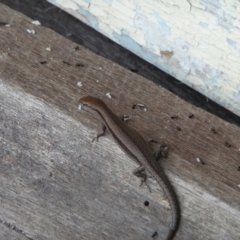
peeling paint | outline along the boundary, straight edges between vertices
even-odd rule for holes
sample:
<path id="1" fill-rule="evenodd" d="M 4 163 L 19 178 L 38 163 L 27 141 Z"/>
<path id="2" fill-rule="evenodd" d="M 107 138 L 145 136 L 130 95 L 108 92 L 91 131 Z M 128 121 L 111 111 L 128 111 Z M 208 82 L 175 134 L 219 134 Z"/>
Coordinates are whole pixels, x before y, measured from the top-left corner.
<path id="1" fill-rule="evenodd" d="M 239 64 L 240 60 L 240 47 L 238 43 L 240 38 L 240 6 L 238 0 L 199 0 L 173 1 L 163 0 L 159 1 L 113 0 L 48 0 L 51 2 L 72 14 L 72 13 L 87 24 L 134 53 L 149 62 L 205 95 L 209 98 L 226 107 L 240 116 L 240 106 L 239 102 L 240 84 L 239 82 L 240 72 Z"/>
<path id="2" fill-rule="evenodd" d="M 203 22 L 199 22 L 199 25 L 204 28 L 207 29 L 208 29 L 209 26 L 208 23 Z"/>
<path id="3" fill-rule="evenodd" d="M 84 9 L 78 9 L 77 11 L 88 20 L 89 21 L 87 21 L 90 26 L 96 30 L 99 30 L 98 25 L 98 21 L 97 17 L 93 15 L 88 11 Z"/>
<path id="4" fill-rule="evenodd" d="M 226 40 L 228 44 L 235 48 L 237 44 L 237 42 L 232 40 L 232 39 L 227 38 Z"/>
<path id="5" fill-rule="evenodd" d="M 169 59 L 173 56 L 174 52 L 172 51 L 160 51 L 161 55 L 162 55 L 167 58 Z"/>
<path id="6" fill-rule="evenodd" d="M 154 16 L 156 18 L 158 25 L 160 31 L 163 36 L 167 36 L 170 35 L 171 31 L 170 33 L 170 28 L 167 23 L 161 16 L 158 12 L 154 11 L 153 10 L 152 16 Z"/>
<path id="7" fill-rule="evenodd" d="M 157 59 L 157 56 L 152 55 L 151 53 L 147 53 L 143 50 L 142 46 L 137 43 L 131 38 L 129 36 L 126 30 L 123 30 L 121 35 L 115 32 L 113 34 L 117 41 L 119 43 L 124 46 L 127 46 L 127 49 L 131 50 L 133 52 L 139 56 L 146 59 L 151 63 L 155 63 Z"/>

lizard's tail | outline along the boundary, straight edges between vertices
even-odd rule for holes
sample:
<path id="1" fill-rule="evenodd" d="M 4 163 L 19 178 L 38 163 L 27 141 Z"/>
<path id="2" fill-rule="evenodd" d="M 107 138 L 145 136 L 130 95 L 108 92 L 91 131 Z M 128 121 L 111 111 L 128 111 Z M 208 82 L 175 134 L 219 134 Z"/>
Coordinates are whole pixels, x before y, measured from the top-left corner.
<path id="1" fill-rule="evenodd" d="M 174 237 L 176 233 L 177 229 L 170 229 L 168 234 L 166 240 L 172 240 Z"/>

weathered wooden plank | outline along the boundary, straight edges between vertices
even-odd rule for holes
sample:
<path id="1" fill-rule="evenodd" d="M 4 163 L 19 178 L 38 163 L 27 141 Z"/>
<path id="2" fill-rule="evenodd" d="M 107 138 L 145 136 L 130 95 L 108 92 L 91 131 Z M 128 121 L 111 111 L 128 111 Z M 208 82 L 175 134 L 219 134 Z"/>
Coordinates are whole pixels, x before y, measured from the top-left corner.
<path id="1" fill-rule="evenodd" d="M 14 227 L 21 230 L 19 236 L 34 239 L 151 239 L 152 234 L 157 230 L 160 239 L 164 239 L 167 231 L 170 214 L 167 203 L 155 181 L 150 179 L 151 193 L 144 187 L 140 188 L 138 180 L 130 172 L 137 166 L 119 148 L 110 136 L 103 138 L 97 143 L 90 142 L 100 125 L 99 121 L 88 114 L 77 110 L 78 99 L 82 96 L 89 94 L 103 98 L 118 115 L 126 114 L 132 116 L 128 124 L 134 127 L 148 140 L 153 139 L 170 147 L 169 158 L 160 161 L 175 188 L 180 200 L 182 211 L 182 222 L 176 239 L 237 239 L 240 235 L 239 220 L 239 181 L 240 151 L 239 128 L 185 102 L 167 91 L 111 62 L 98 56 L 83 48 L 75 49 L 76 45 L 48 29 L 38 26 L 32 25 L 30 19 L 2 5 L 0 5 L 0 14 L 3 20 L 10 23 L 10 27 L 0 26 L 0 59 L 1 147 L 0 183 L 1 189 L 0 221 L 1 229 L 8 231 Z M 146 112 L 137 108 L 132 110 L 132 104 L 143 102 L 147 108 Z M 25 29 L 34 29 L 37 34 L 31 35 Z M 113 98 L 109 99 L 104 95 L 110 91 Z M 197 163 L 196 158 L 202 158 L 204 165 Z M 3 232 L 0 231 L 0 238 L 4 238 Z M 150 202 L 149 206 L 144 205 L 145 201 Z M 153 144 L 153 148 L 157 148 L 159 144 Z M 190 113 L 195 116 L 189 119 Z M 170 118 L 178 114 L 178 118 Z M 12 228 L 7 227 L 5 223 L 9 224 Z M 47 46 L 52 51 L 46 51 Z M 214 127 L 216 133 L 210 130 Z"/>
<path id="2" fill-rule="evenodd" d="M 116 63 L 158 84 L 167 89 L 171 92 L 196 106 L 201 106 L 201 108 L 227 121 L 235 124 L 239 126 L 240 118 L 229 111 L 218 105 L 184 84 L 182 84 L 176 79 L 167 74 L 133 54 L 119 45 L 111 41 L 79 20 L 70 16 L 70 15 L 54 6 L 44 0 L 33 1 L 23 0 L 0 0 L 0 2 L 16 10 L 33 19 L 38 19 L 42 25 L 51 29 L 63 36 L 81 45 L 95 53 Z"/>

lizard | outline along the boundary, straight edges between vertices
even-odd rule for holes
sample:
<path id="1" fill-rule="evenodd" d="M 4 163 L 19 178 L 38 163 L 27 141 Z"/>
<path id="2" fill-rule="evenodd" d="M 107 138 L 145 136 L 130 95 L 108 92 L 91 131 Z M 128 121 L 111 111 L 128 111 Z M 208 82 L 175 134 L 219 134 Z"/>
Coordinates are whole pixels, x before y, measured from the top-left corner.
<path id="1" fill-rule="evenodd" d="M 134 171 L 135 176 L 142 178 L 142 182 L 146 181 L 147 176 L 144 171 L 146 171 L 153 176 L 163 190 L 169 202 L 171 210 L 171 223 L 169 231 L 166 240 L 172 240 L 177 232 L 180 222 L 180 207 L 178 199 L 176 194 L 170 182 L 162 169 L 154 157 L 150 148 L 148 144 L 142 137 L 139 133 L 132 128 L 126 124 L 111 111 L 109 107 L 100 99 L 95 97 L 90 96 L 86 96 L 79 99 L 80 107 L 81 108 L 96 115 L 96 113 L 101 117 L 103 124 L 103 131 L 97 135 L 97 139 L 104 134 L 106 129 L 108 130 L 119 145 L 128 155 L 141 166 Z"/>

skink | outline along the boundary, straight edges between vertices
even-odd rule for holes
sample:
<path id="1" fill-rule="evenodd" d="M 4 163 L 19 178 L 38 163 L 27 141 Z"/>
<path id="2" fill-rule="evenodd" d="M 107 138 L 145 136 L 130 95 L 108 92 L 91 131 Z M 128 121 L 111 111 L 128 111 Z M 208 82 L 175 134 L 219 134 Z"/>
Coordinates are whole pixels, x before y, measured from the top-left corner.
<path id="1" fill-rule="evenodd" d="M 154 157 L 147 143 L 135 130 L 128 126 L 114 114 L 102 100 L 91 96 L 86 96 L 79 100 L 81 108 L 88 111 L 98 114 L 101 118 L 104 124 L 107 129 L 112 135 L 116 141 L 124 151 L 138 163 L 141 165 L 135 173 L 136 176 L 143 177 L 143 170 L 145 170 L 153 176 L 163 190 L 170 204 L 171 210 L 171 222 L 170 229 L 166 238 L 166 240 L 172 240 L 174 237 L 178 229 L 180 221 L 180 209 L 178 200 L 173 188 L 170 182 L 165 174 L 159 164 Z"/>

